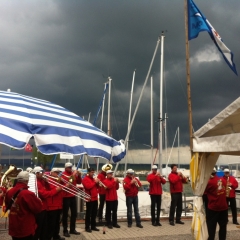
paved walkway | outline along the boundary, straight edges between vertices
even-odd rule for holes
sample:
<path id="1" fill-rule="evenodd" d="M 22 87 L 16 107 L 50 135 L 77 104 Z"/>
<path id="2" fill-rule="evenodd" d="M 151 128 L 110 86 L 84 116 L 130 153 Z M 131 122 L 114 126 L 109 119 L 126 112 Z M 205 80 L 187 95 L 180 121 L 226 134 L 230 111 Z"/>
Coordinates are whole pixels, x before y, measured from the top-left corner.
<path id="1" fill-rule="evenodd" d="M 161 227 L 156 227 L 152 226 L 149 220 L 142 221 L 143 228 L 141 229 L 137 228 L 134 223 L 132 228 L 128 228 L 126 222 L 118 222 L 121 227 L 119 230 L 115 228 L 111 229 L 106 228 L 106 232 L 107 233 L 103 234 L 103 227 L 98 227 L 101 231 L 97 232 L 88 233 L 84 231 L 84 224 L 81 220 L 77 225 L 77 230 L 81 232 L 81 235 L 76 236 L 72 235 L 70 238 L 66 238 L 66 240 L 121 240 L 125 239 L 132 240 L 159 240 L 157 239 L 166 240 L 170 240 L 174 239 L 178 240 L 192 240 L 191 231 L 190 233 L 191 223 L 191 219 L 182 219 L 186 223 L 183 225 L 177 225 L 173 226 L 169 225 L 169 224 L 166 218 L 161 221 L 162 225 Z M 228 230 L 227 235 L 227 240 L 240 240 L 240 229 L 231 223 L 229 223 L 227 229 Z M 7 230 L 4 230 L 4 221 L 6 220 L 0 218 L 0 240 L 11 240 L 11 237 L 8 235 Z M 217 234 L 216 235 L 216 239 L 218 239 Z"/>

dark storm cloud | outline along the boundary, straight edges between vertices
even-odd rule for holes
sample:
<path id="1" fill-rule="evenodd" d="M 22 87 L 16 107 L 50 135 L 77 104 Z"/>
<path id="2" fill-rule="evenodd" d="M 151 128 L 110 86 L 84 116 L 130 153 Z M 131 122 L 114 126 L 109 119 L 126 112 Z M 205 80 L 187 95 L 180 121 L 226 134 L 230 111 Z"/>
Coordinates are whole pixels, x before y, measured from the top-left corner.
<path id="1" fill-rule="evenodd" d="M 91 123 L 95 116 L 103 91 L 104 83 L 109 75 L 113 78 L 112 101 L 112 123 L 113 137 L 125 139 L 127 128 L 130 94 L 133 70 L 137 68 L 133 100 L 133 112 L 135 107 L 152 58 L 155 47 L 162 30 L 168 30 L 165 34 L 164 61 L 164 113 L 168 112 L 168 146 L 172 143 L 177 127 L 181 128 L 181 144 L 189 144 L 189 137 L 186 88 L 184 5 L 184 0 L 163 0 L 149 1 L 145 0 L 119 1 L 106 0 L 70 1 L 4 1 L 0 2 L 0 28 L 1 32 L 0 47 L 0 68 L 1 90 L 9 88 L 19 93 L 45 99 L 61 105 L 87 119 L 91 111 Z M 207 33 L 202 32 L 197 39 L 190 41 L 192 105 L 193 111 L 193 122 L 195 131 L 239 96 L 240 79 L 232 72 L 216 49 Z M 226 44 L 234 53 L 234 58 L 238 71 L 240 71 L 240 55 L 239 40 L 240 32 L 238 11 L 240 4 L 239 0 L 229 0 L 221 1 L 213 0 L 205 1 L 195 0 L 196 4 L 209 20 L 224 40 Z M 130 137 L 141 147 L 142 143 L 150 144 L 150 91 L 148 82 Z M 154 79 L 154 120 L 157 121 L 159 112 L 159 76 L 160 54 L 158 50 L 151 73 Z M 154 122 L 155 148 L 157 145 L 158 123 Z M 107 131 L 105 114 L 104 130 Z"/>

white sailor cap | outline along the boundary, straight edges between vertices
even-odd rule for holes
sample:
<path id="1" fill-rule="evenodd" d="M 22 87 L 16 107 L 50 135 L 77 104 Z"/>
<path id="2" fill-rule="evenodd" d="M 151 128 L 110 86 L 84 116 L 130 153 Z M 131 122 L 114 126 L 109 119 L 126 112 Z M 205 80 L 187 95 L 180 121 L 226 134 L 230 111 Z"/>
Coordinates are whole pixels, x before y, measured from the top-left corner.
<path id="1" fill-rule="evenodd" d="M 134 172 L 134 170 L 133 169 L 129 169 L 128 168 L 127 173 L 129 173 L 133 174 Z"/>
<path id="2" fill-rule="evenodd" d="M 37 166 L 31 171 L 34 173 L 42 172 L 43 171 L 42 167 L 38 166 Z"/>
<path id="3" fill-rule="evenodd" d="M 67 162 L 66 164 L 65 162 L 65 168 L 72 167 L 72 163 L 71 162 Z"/>
<path id="4" fill-rule="evenodd" d="M 113 173 L 113 171 L 111 170 L 107 170 L 106 174 Z"/>
<path id="5" fill-rule="evenodd" d="M 29 172 L 25 171 L 21 171 L 17 176 L 17 180 L 20 181 L 28 181 L 29 179 Z"/>
<path id="6" fill-rule="evenodd" d="M 158 168 L 157 165 L 153 165 L 152 168 L 153 169 L 157 169 Z"/>
<path id="7" fill-rule="evenodd" d="M 52 168 L 51 172 L 61 172 L 60 169 L 56 168 Z"/>
<path id="8" fill-rule="evenodd" d="M 224 171 L 225 174 L 226 172 L 229 173 L 230 172 L 229 169 L 225 168 Z"/>

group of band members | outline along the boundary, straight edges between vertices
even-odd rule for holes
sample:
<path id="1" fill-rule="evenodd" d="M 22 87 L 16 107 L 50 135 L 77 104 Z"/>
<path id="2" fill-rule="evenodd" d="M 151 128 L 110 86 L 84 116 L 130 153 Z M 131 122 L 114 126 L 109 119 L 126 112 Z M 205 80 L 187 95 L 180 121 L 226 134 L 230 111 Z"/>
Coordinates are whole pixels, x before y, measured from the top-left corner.
<path id="1" fill-rule="evenodd" d="M 5 197 L 5 202 L 6 208 L 10 210 L 9 221 L 9 235 L 11 235 L 13 240 L 20 239 L 33 240 L 63 240 L 66 238 L 60 237 L 60 217 L 62 212 L 62 216 L 63 236 L 68 237 L 72 234 L 79 235 L 80 233 L 76 231 L 76 219 L 77 215 L 76 202 L 76 197 L 73 193 L 64 191 L 67 188 L 71 188 L 71 183 L 75 186 L 82 183 L 85 192 L 90 197 L 86 197 L 86 207 L 85 228 L 86 232 L 99 231 L 96 222 L 97 213 L 100 223 L 103 218 L 103 213 L 104 201 L 106 204 L 106 209 L 105 214 L 106 224 L 109 229 L 116 228 L 120 228 L 117 222 L 118 198 L 117 191 L 119 188 L 120 179 L 114 177 L 111 164 L 104 166 L 96 178 L 94 168 L 89 168 L 86 176 L 82 180 L 81 175 L 78 171 L 72 171 L 72 163 L 65 163 L 65 170 L 59 179 L 60 169 L 54 168 L 50 171 L 50 176 L 60 181 L 61 185 L 56 185 L 43 176 L 43 169 L 39 166 L 32 169 L 28 168 L 27 171 L 23 171 L 18 174 L 14 187 L 7 191 Z M 214 169 L 208 183 L 205 192 L 208 202 L 206 211 L 209 240 L 214 239 L 216 230 L 217 222 L 219 225 L 219 239 L 226 239 L 226 227 L 228 220 L 228 206 L 229 202 L 232 211 L 233 223 L 239 225 L 237 221 L 236 200 L 235 190 L 238 186 L 236 179 L 230 176 L 228 168 L 224 170 L 224 177 L 221 178 L 216 175 L 216 169 Z M 189 180 L 179 171 L 176 164 L 171 164 L 171 172 L 168 177 L 170 185 L 171 201 L 169 219 L 169 224 L 173 226 L 176 224 L 185 224 L 181 221 L 183 184 Z M 123 181 L 123 186 L 126 196 L 127 216 L 128 228 L 132 227 L 132 206 L 137 227 L 142 228 L 138 205 L 138 193 L 139 189 L 142 185 L 138 178 L 134 177 L 134 169 L 128 169 L 127 174 Z M 160 216 L 162 189 L 162 185 L 166 183 L 166 179 L 159 173 L 156 165 L 153 165 L 151 173 L 147 176 L 147 180 L 150 184 L 149 191 L 151 202 L 151 220 L 153 226 L 161 226 L 160 220 Z M 27 190 L 29 177 L 32 173 L 36 175 L 38 193 L 38 197 L 33 193 Z M 69 208 L 71 210 L 70 225 L 70 231 L 68 231 L 68 214 Z M 98 193 L 100 202 L 98 207 Z M 174 223 L 174 216 L 176 212 L 176 219 Z M 1 189 L 2 195 L 5 190 Z M 61 182 L 61 177 L 65 180 Z"/>
<path id="2" fill-rule="evenodd" d="M 214 240 L 216 231 L 217 223 L 219 226 L 219 240 L 226 240 L 228 217 L 228 209 L 229 203 L 232 212 L 232 216 L 233 224 L 239 225 L 237 219 L 236 196 L 235 189 L 238 188 L 238 183 L 234 176 L 230 176 L 230 169 L 224 169 L 224 176 L 222 177 L 217 176 L 215 167 L 212 172 L 203 196 L 203 201 L 205 205 L 207 226 L 208 230 L 209 240 Z"/>

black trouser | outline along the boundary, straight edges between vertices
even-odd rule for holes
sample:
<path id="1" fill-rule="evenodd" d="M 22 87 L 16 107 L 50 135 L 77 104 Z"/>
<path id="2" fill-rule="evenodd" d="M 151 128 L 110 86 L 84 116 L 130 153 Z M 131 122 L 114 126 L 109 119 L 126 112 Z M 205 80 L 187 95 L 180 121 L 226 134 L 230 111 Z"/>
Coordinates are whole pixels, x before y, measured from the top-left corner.
<path id="1" fill-rule="evenodd" d="M 68 232 L 68 215 L 69 207 L 71 211 L 70 224 L 70 232 L 75 231 L 75 229 L 77 213 L 76 199 L 73 195 L 73 197 L 67 197 L 63 198 L 63 213 L 62 217 L 63 233 Z"/>
<path id="2" fill-rule="evenodd" d="M 98 218 L 101 219 L 103 218 L 102 214 L 103 216 L 103 211 L 105 200 L 106 194 L 99 194 L 99 202 L 100 200 L 99 204 L 98 213 Z M 106 215 L 105 213 L 105 217 L 106 219 Z"/>
<path id="3" fill-rule="evenodd" d="M 161 195 L 150 195 L 151 199 L 151 220 L 153 224 L 155 223 L 159 223 L 160 221 L 160 215 L 161 199 Z M 155 214 L 155 207 L 157 204 L 157 214 Z"/>
<path id="4" fill-rule="evenodd" d="M 61 209 L 56 209 L 58 210 L 47 211 L 47 220 L 48 218 L 47 233 L 46 240 L 51 240 L 52 238 L 56 238 L 55 239 L 59 238 L 60 224 L 60 219 Z"/>
<path id="5" fill-rule="evenodd" d="M 43 211 L 42 211 L 36 215 L 36 220 L 37 228 L 35 232 L 34 239 L 34 240 L 38 240 L 38 239 L 42 240 L 46 240 L 47 226 L 47 211 L 45 210 Z"/>
<path id="6" fill-rule="evenodd" d="M 21 237 L 23 238 L 12 237 L 12 240 L 33 240 L 33 238 L 34 240 L 33 235 L 29 235 L 31 236 Z"/>
<path id="7" fill-rule="evenodd" d="M 98 204 L 98 203 L 97 199 L 96 201 L 86 202 L 86 212 L 85 225 L 85 229 L 86 229 L 90 228 L 90 224 L 92 229 L 96 227 L 96 220 Z"/>
<path id="8" fill-rule="evenodd" d="M 180 221 L 182 212 L 182 193 L 180 192 L 178 193 L 171 193 L 171 204 L 170 208 L 169 221 L 174 221 L 175 209 L 176 211 L 176 221 Z"/>
<path id="9" fill-rule="evenodd" d="M 206 217 L 207 217 L 208 211 L 208 199 L 207 194 L 204 194 L 202 197 L 204 206 L 205 208 Z"/>
<path id="10" fill-rule="evenodd" d="M 118 204 L 118 200 L 113 200 L 115 201 L 106 201 L 106 217 L 107 225 L 116 225 L 117 223 L 117 212 Z"/>
<path id="11" fill-rule="evenodd" d="M 232 219 L 234 223 L 237 222 L 237 214 L 236 199 L 234 198 L 226 198 L 228 206 L 230 202 L 230 206 L 232 214 Z"/>
<path id="12" fill-rule="evenodd" d="M 219 224 L 219 240 L 224 240 L 226 239 L 227 227 L 228 214 L 228 210 L 220 211 L 215 211 L 208 209 L 207 221 L 207 225 L 209 237 L 208 240 L 214 240 L 216 231 L 217 223 Z"/>

